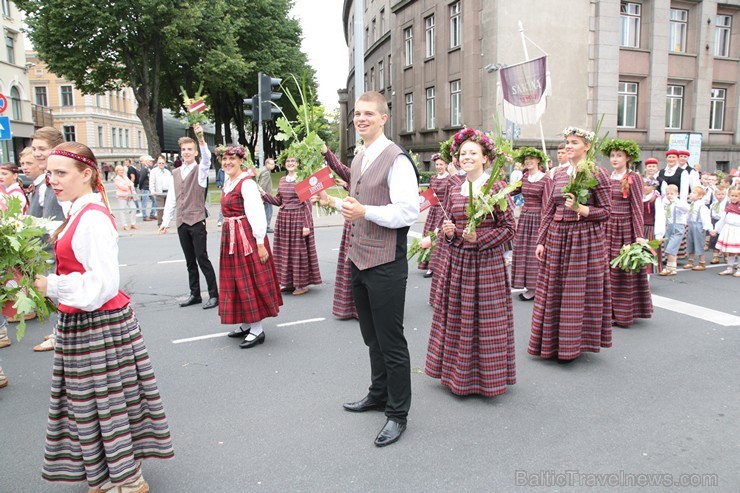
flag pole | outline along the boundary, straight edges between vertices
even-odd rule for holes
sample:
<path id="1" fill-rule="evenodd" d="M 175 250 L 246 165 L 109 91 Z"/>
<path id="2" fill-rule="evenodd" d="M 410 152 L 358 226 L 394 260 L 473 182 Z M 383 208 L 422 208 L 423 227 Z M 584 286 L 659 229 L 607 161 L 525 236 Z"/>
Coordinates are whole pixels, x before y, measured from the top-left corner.
<path id="1" fill-rule="evenodd" d="M 527 48 L 523 25 L 522 21 L 518 21 L 518 25 L 524 52 L 526 62 L 530 61 Z M 540 118 L 538 122 L 540 132 L 541 142 L 543 152 L 547 155 L 547 151 L 546 147 L 543 127 Z M 546 166 L 547 166 L 547 163 L 542 163 Z"/>

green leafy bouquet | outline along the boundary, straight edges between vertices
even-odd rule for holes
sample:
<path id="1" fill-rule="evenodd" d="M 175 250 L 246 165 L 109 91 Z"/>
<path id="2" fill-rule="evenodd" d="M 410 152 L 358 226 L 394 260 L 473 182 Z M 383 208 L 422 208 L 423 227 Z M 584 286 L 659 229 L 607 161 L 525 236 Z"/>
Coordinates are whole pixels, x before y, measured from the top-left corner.
<path id="1" fill-rule="evenodd" d="M 57 311 L 55 305 L 33 286 L 36 275 L 44 275 L 51 255 L 43 249 L 44 245 L 43 237 L 48 233 L 43 220 L 23 215 L 20 199 L 13 197 L 6 200 L 7 210 L 0 210 L 0 306 L 5 307 L 10 304 L 16 310 L 19 323 L 16 330 L 18 341 L 23 338 L 26 326 L 26 316 L 36 315 L 41 320 L 47 319 L 51 312 Z"/>
<path id="2" fill-rule="evenodd" d="M 180 86 L 181 93 L 183 97 L 183 101 L 186 109 L 187 126 L 192 127 L 195 123 L 202 124 L 207 123 L 208 120 L 204 112 L 194 111 L 189 111 L 188 108 L 195 103 L 202 100 L 205 105 L 206 100 L 206 96 L 202 94 L 204 86 L 202 81 L 198 89 L 193 98 L 190 98 L 184 88 Z"/>
<path id="3" fill-rule="evenodd" d="M 602 138 L 598 135 L 604 118 L 603 114 L 594 132 L 590 132 L 576 127 L 568 127 L 563 130 L 563 136 L 576 135 L 591 143 L 591 146 L 588 151 L 586 157 L 576 164 L 576 171 L 571 177 L 567 185 L 563 187 L 562 194 L 572 194 L 578 204 L 584 204 L 588 201 L 590 190 L 598 185 L 597 175 L 596 155 L 600 152 L 601 146 L 608 135 L 608 133 Z"/>
<path id="4" fill-rule="evenodd" d="M 433 230 L 428 232 L 426 236 L 422 239 L 414 238 L 408 248 L 407 253 L 407 259 L 410 260 L 416 256 L 418 264 L 419 263 L 429 262 L 432 253 L 436 247 L 437 233 Z"/>
<path id="5" fill-rule="evenodd" d="M 636 242 L 622 247 L 618 256 L 611 260 L 610 264 L 612 268 L 619 269 L 629 273 L 639 273 L 643 267 L 649 265 L 658 266 L 657 256 L 656 252 L 663 240 L 657 239 L 651 240 L 644 244 Z"/>

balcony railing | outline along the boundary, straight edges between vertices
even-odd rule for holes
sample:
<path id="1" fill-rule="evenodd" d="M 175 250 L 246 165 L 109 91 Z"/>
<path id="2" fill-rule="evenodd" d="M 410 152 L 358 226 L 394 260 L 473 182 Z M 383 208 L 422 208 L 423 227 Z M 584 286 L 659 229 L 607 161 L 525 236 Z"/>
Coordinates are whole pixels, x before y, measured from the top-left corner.
<path id="1" fill-rule="evenodd" d="M 32 116 L 34 127 L 39 128 L 47 126 L 53 126 L 54 119 L 51 108 L 35 104 L 32 104 Z"/>

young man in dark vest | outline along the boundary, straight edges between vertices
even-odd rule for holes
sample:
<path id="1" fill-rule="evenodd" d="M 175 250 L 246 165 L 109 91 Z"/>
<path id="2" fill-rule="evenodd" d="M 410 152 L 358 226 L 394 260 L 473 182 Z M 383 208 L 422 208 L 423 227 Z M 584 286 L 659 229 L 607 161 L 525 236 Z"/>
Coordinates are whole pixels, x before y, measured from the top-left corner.
<path id="1" fill-rule="evenodd" d="M 352 287 L 363 339 L 369 350 L 371 369 L 371 384 L 368 395 L 359 401 L 344 404 L 344 410 L 355 412 L 384 410 L 387 421 L 375 440 L 375 445 L 382 447 L 396 442 L 405 430 L 411 399 L 410 360 L 403 324 L 408 265 L 406 257 L 408 227 L 417 220 L 419 213 L 418 182 L 414 165 L 401 148 L 385 137 L 383 130 L 388 118 L 388 107 L 384 96 L 376 92 L 366 92 L 356 100 L 353 120 L 355 129 L 364 141 L 365 149 L 355 157 L 351 165 L 351 196 L 342 201 L 322 195 L 322 201 L 331 200 L 351 225 L 347 261 L 351 262 Z"/>
<path id="2" fill-rule="evenodd" d="M 202 155 L 200 165 L 194 160 L 198 154 L 195 141 L 188 137 L 183 137 L 178 140 L 183 164 L 172 172 L 172 186 L 168 191 L 165 203 L 162 224 L 159 229 L 159 233 L 166 233 L 170 222 L 176 214 L 176 222 L 179 239 L 185 256 L 189 279 L 190 295 L 186 301 L 180 304 L 181 308 L 202 302 L 198 269 L 198 265 L 206 279 L 209 295 L 208 301 L 203 305 L 203 309 L 218 307 L 218 291 L 215 273 L 207 253 L 207 240 L 205 198 L 211 158 L 211 154 L 205 142 L 202 127 L 196 123 L 193 127 Z"/>

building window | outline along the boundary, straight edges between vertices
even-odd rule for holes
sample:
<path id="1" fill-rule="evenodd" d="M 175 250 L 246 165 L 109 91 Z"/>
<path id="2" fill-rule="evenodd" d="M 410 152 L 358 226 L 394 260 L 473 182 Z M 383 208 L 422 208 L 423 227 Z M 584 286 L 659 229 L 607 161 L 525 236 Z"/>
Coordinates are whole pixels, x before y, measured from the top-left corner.
<path id="1" fill-rule="evenodd" d="M 732 22 L 732 16 L 728 15 L 717 15 L 715 23 L 716 28 L 715 35 L 715 50 L 714 55 L 718 57 L 730 57 L 730 41 Z"/>
<path id="2" fill-rule="evenodd" d="M 716 170 L 721 172 L 725 174 L 729 173 L 730 169 L 729 168 L 730 162 L 728 161 L 717 161 L 716 164 Z"/>
<path id="3" fill-rule="evenodd" d="M 8 0 L 2 0 L 2 7 L 3 15 L 7 17 L 11 17 L 11 12 L 10 1 Z"/>
<path id="4" fill-rule="evenodd" d="M 10 91 L 11 101 L 13 120 L 20 121 L 22 120 L 22 109 L 20 95 L 17 87 L 13 86 Z"/>
<path id="5" fill-rule="evenodd" d="M 392 79 L 391 62 L 391 55 L 388 55 L 387 68 L 389 75 L 387 86 L 387 87 L 391 87 L 392 83 Z"/>
<path id="6" fill-rule="evenodd" d="M 434 56 L 435 52 L 435 16 L 431 15 L 425 19 L 425 57 L 430 58 Z"/>
<path id="7" fill-rule="evenodd" d="M 382 91 L 384 89 L 385 85 L 384 64 L 383 60 L 379 60 L 381 61 L 378 61 L 378 84 L 377 89 L 378 91 Z"/>
<path id="8" fill-rule="evenodd" d="M 461 91 L 461 80 L 457 80 L 450 83 L 450 122 L 451 126 L 459 126 L 462 124 Z"/>
<path id="9" fill-rule="evenodd" d="M 376 25 L 376 20 L 374 17 L 371 22 L 371 44 L 375 42 L 378 38 L 377 36 Z"/>
<path id="10" fill-rule="evenodd" d="M 98 147 L 101 148 L 104 146 L 103 137 L 103 126 L 99 126 L 97 127 L 98 141 Z"/>
<path id="11" fill-rule="evenodd" d="M 375 74 L 375 69 L 376 68 L 372 67 L 370 68 L 369 85 L 367 86 L 369 90 L 375 90 L 376 85 Z"/>
<path id="12" fill-rule="evenodd" d="M 112 147 L 116 147 L 117 142 L 116 135 L 117 135 L 116 130 L 115 128 L 112 128 L 111 133 L 112 138 L 111 143 L 112 141 Z"/>
<path id="13" fill-rule="evenodd" d="M 405 128 L 406 132 L 414 132 L 413 117 L 413 93 L 407 93 L 405 96 L 405 110 L 406 124 Z"/>
<path id="14" fill-rule="evenodd" d="M 426 129 L 432 129 L 436 128 L 436 113 L 435 90 L 434 86 L 426 89 Z"/>
<path id="15" fill-rule="evenodd" d="M 684 53 L 686 52 L 686 41 L 688 26 L 688 10 L 678 9 L 670 9 L 670 42 L 669 51 Z"/>
<path id="16" fill-rule="evenodd" d="M 371 45 L 370 40 L 370 34 L 369 27 L 366 27 L 365 30 L 365 48 L 366 48 Z"/>
<path id="17" fill-rule="evenodd" d="M 411 66 L 413 62 L 413 27 L 409 27 L 404 30 L 404 59 L 406 67 Z"/>
<path id="18" fill-rule="evenodd" d="M 385 33 L 385 9 L 381 9 L 380 12 L 380 32 L 379 32 L 381 36 Z"/>
<path id="19" fill-rule="evenodd" d="M 7 53 L 7 60 L 9 64 L 15 65 L 15 59 L 14 36 L 6 33 L 5 37 Z"/>
<path id="20" fill-rule="evenodd" d="M 61 98 L 61 107 L 69 107 L 73 106 L 73 90 L 71 85 L 64 85 L 60 86 Z"/>
<path id="21" fill-rule="evenodd" d="M 450 48 L 455 48 L 461 46 L 461 2 L 458 1 L 450 5 L 449 9 L 450 15 Z"/>
<path id="22" fill-rule="evenodd" d="M 45 86 L 38 86 L 34 88 L 35 98 L 35 104 L 42 106 L 48 106 L 47 89 Z"/>
<path id="23" fill-rule="evenodd" d="M 118 131 L 119 143 L 119 147 L 124 147 L 123 133 L 123 129 L 119 128 Z"/>
<path id="24" fill-rule="evenodd" d="M 138 131 L 138 146 L 141 150 L 143 148 L 142 133 L 141 131 Z"/>
<path id="25" fill-rule="evenodd" d="M 710 123 L 709 130 L 723 130 L 723 125 L 725 109 L 726 95 L 726 89 L 718 88 L 712 88 L 711 93 L 710 118 Z"/>
<path id="26" fill-rule="evenodd" d="M 619 82 L 618 99 L 617 127 L 636 128 L 636 123 L 637 97 L 638 84 L 631 82 Z"/>
<path id="27" fill-rule="evenodd" d="M 124 147 L 128 149 L 129 147 L 130 142 L 129 139 L 130 133 L 129 129 L 125 129 L 125 145 Z"/>
<path id="28" fill-rule="evenodd" d="M 684 87 L 676 85 L 669 85 L 667 90 L 666 109 L 666 129 L 680 129 L 682 125 L 682 115 L 684 92 Z"/>
<path id="29" fill-rule="evenodd" d="M 66 142 L 72 142 L 76 141 L 76 135 L 75 126 L 71 125 L 65 125 L 64 124 L 63 129 L 64 138 Z"/>
<path id="30" fill-rule="evenodd" d="M 639 48 L 640 30 L 641 5 L 637 3 L 627 2 L 622 1 L 621 4 L 621 36 L 620 47 Z"/>

